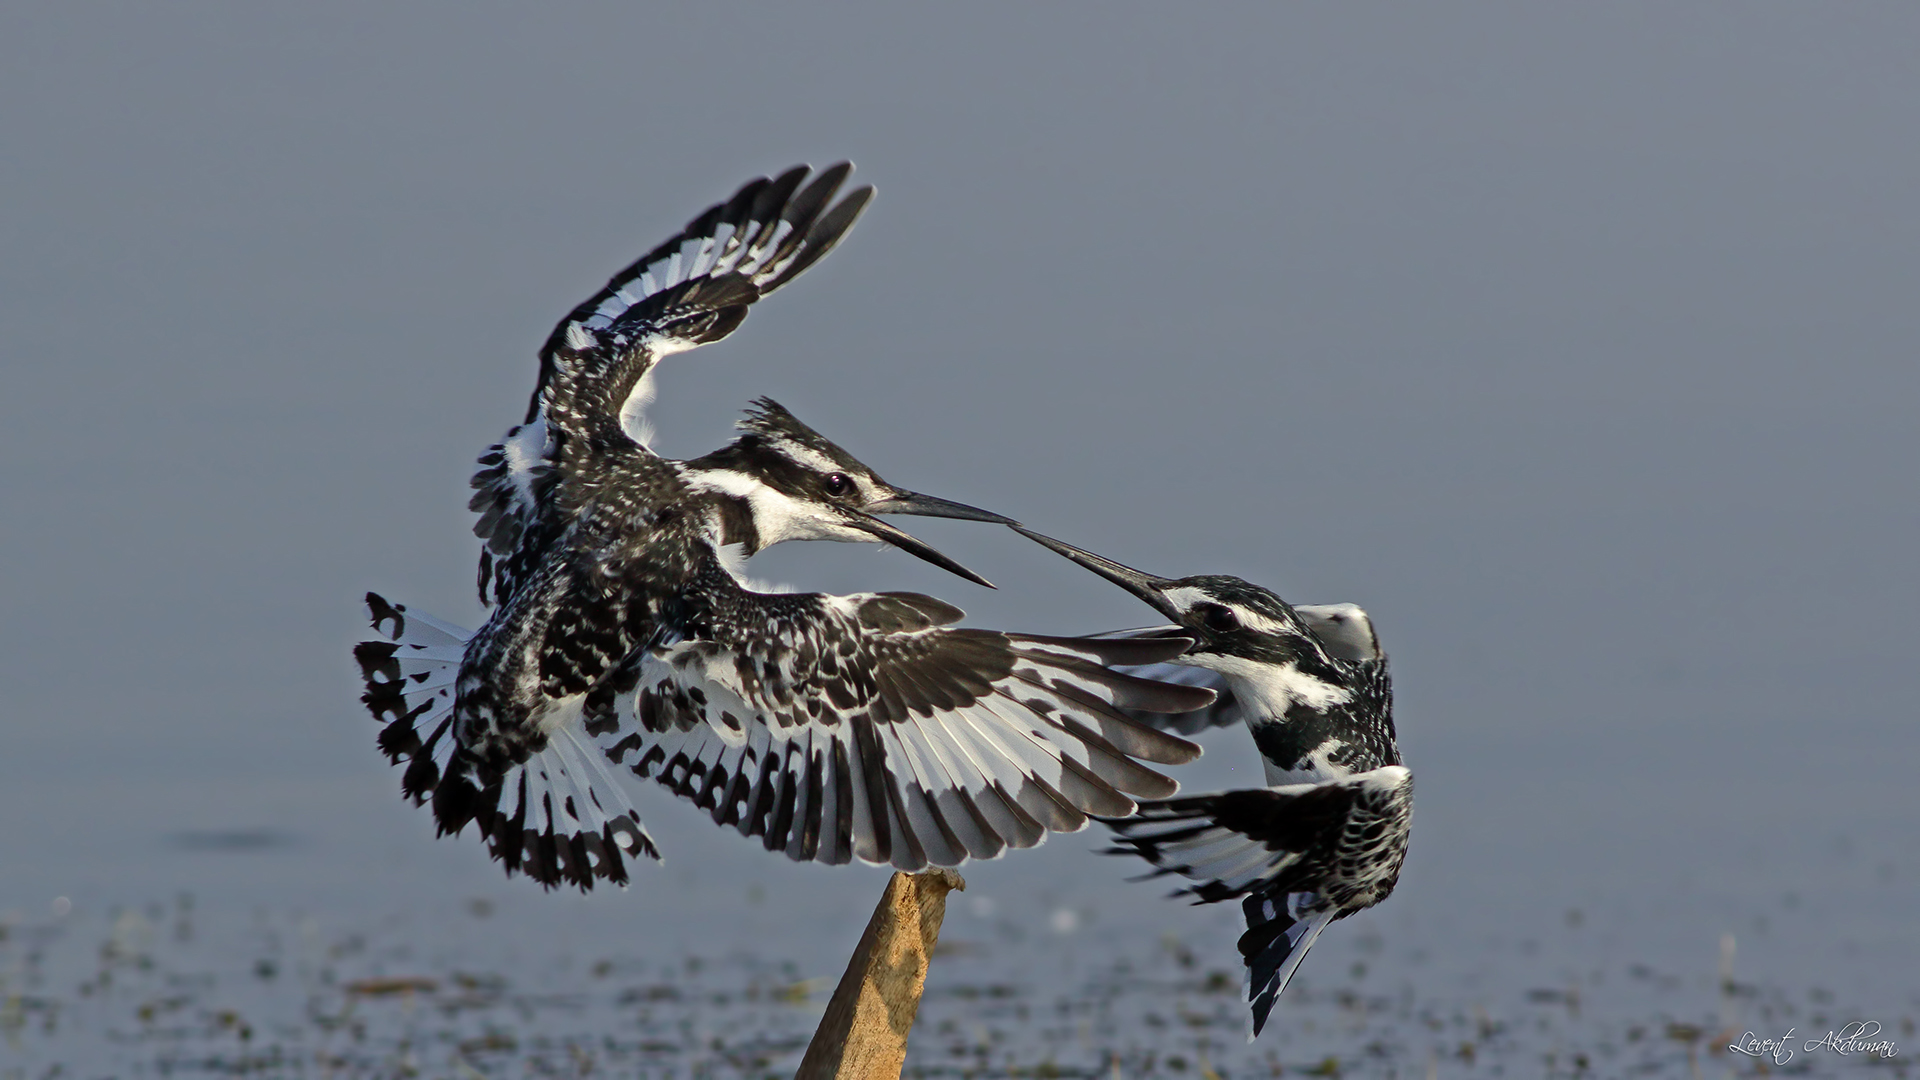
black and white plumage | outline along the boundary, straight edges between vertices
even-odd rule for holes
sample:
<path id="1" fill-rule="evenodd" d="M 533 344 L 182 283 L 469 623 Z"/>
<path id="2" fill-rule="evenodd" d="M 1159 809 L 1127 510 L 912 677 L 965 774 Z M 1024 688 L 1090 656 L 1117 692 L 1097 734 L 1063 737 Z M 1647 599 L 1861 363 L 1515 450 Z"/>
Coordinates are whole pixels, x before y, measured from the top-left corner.
<path id="1" fill-rule="evenodd" d="M 856 188 L 835 204 L 833 198 L 853 169 L 842 161 L 803 185 L 811 170 L 799 165 L 773 179 L 757 178 L 691 220 L 684 229 L 617 274 L 557 325 L 540 351 L 540 373 L 524 421 L 480 457 L 470 508 L 480 515 L 473 532 L 485 542 L 478 577 L 482 603 L 502 602 L 514 590 L 516 574 L 527 573 L 521 540 L 527 531 L 565 527 L 566 512 L 552 513 L 557 481 L 610 453 L 615 459 L 634 457 L 652 441 L 644 410 L 653 398 L 652 374 L 659 359 L 725 338 L 743 322 L 752 303 L 786 285 L 832 249 L 847 234 L 875 193 L 871 186 Z M 627 482 L 667 483 L 663 477 L 633 476 Z"/>
<path id="2" fill-rule="evenodd" d="M 1191 674 L 1179 681 L 1220 691 L 1214 704 L 1190 717 L 1136 714 L 1141 721 L 1192 732 L 1216 724 L 1246 722 L 1263 759 L 1268 787 L 1145 802 L 1135 817 L 1109 820 L 1122 853 L 1140 855 L 1164 874 L 1178 874 L 1195 883 L 1183 891 L 1202 903 L 1238 899 L 1248 928 L 1238 944 L 1248 970 L 1245 988 L 1255 1037 L 1312 944 L 1331 922 L 1378 904 L 1392 892 L 1406 855 L 1411 825 L 1413 774 L 1402 765 L 1393 723 L 1390 677 L 1370 619 L 1354 604 L 1294 608 L 1264 588 L 1230 576 L 1156 577 L 1021 528 L 1022 533 L 1133 592 L 1176 623 L 1172 627 L 1135 633 L 1130 640 L 1147 640 L 1159 635 L 1191 636 L 1196 644 L 1170 664 L 1133 670 L 1164 678 L 1184 668 Z"/>
<path id="3" fill-rule="evenodd" d="M 1179 874 L 1197 883 L 1184 891 L 1202 903 L 1239 899 L 1247 928 L 1237 944 L 1247 969 L 1244 992 L 1251 1009 L 1250 1038 L 1262 1031 L 1273 1007 L 1317 938 L 1332 922 L 1378 904 L 1392 893 L 1407 851 L 1412 809 L 1412 773 L 1402 765 L 1387 765 L 1339 778 L 1143 803 L 1136 817 L 1108 822 L 1118 836 L 1117 853 L 1136 854 L 1152 862 L 1160 873 Z"/>
<path id="4" fill-rule="evenodd" d="M 743 433 L 721 449 L 697 459 L 674 463 L 687 485 L 689 499 L 709 508 L 709 541 L 743 558 L 787 540 L 824 540 L 886 543 L 982 586 L 992 584 L 911 535 L 880 520 L 877 515 L 917 515 L 1010 524 L 1011 519 L 972 506 L 914 492 L 890 484 L 858 459 L 802 422 L 772 399 L 761 397 L 737 426 Z"/>
<path id="5" fill-rule="evenodd" d="M 997 515 L 896 488 L 774 403 L 762 400 L 734 443 L 699 460 L 669 461 L 647 449 L 639 416 L 647 374 L 658 357 L 719 339 L 738 325 L 751 301 L 787 282 L 839 240 L 869 196 L 864 188 L 829 206 L 848 169 L 840 165 L 802 188 L 805 168 L 747 185 L 575 310 L 548 339 L 530 419 L 483 459 L 475 504 L 493 559 L 482 563 L 483 596 L 495 602 L 490 619 L 472 635 L 369 594 L 368 607 L 382 639 L 358 646 L 369 709 L 386 724 L 380 744 L 396 762 L 407 761 L 402 790 L 431 804 L 443 834 L 475 823 L 500 861 L 547 884 L 627 880 L 626 858 L 659 855 L 613 771 L 616 764 L 657 782 L 793 859 L 946 865 L 1036 843 L 1048 832 L 1082 827 L 1090 814 L 1132 813 L 1135 795 L 1168 796 L 1177 785 L 1136 761 L 1190 761 L 1198 747 L 1133 720 L 1122 709 L 1173 711 L 1206 704 L 1209 690 L 1164 685 L 1111 669 L 1169 660 L 1191 641 L 1071 641 L 951 627 L 960 610 L 919 595 L 760 593 L 741 583 L 728 558 L 789 539 L 881 540 L 977 581 L 982 580 L 874 514 L 913 513 L 1008 522 Z"/>
<path id="6" fill-rule="evenodd" d="M 1300 622 L 1318 638 L 1331 657 L 1354 664 L 1356 680 L 1364 689 L 1357 697 L 1359 711 L 1391 715 L 1391 691 L 1385 658 L 1368 614 L 1356 604 L 1344 603 L 1328 605 L 1288 605 Z M 1171 662 L 1131 670 L 1135 674 L 1170 682 L 1214 689 L 1217 695 L 1213 705 L 1189 713 L 1144 715 L 1140 718 L 1160 729 L 1188 736 L 1215 728 L 1249 723 L 1246 711 L 1227 677 L 1216 670 Z M 1318 715 L 1298 714 L 1303 724 L 1283 737 L 1299 746 L 1290 750 L 1280 745 L 1281 734 L 1270 735 L 1271 746 L 1262 749 L 1264 760 L 1288 762 L 1279 775 L 1304 773 L 1315 776 L 1309 764 L 1317 750 L 1324 756 L 1345 757 L 1345 752 L 1333 746 L 1322 746 L 1326 738 L 1312 738 L 1316 729 L 1325 730 Z"/>
<path id="7" fill-rule="evenodd" d="M 463 631 L 368 595 L 375 625 L 388 639 L 359 646 L 368 707 L 388 724 L 380 743 L 396 761 L 409 760 L 402 786 L 415 801 L 430 798 L 443 833 L 476 821 L 500 861 L 547 884 L 627 880 L 623 856 L 660 856 L 608 764 L 622 766 L 709 811 L 714 819 L 800 861 L 881 863 L 907 870 L 958 863 L 1040 843 L 1047 832 L 1082 829 L 1091 815 L 1129 815 L 1138 796 L 1170 796 L 1178 785 L 1138 762 L 1176 764 L 1194 759 L 1199 747 L 1135 721 L 1124 710 L 1167 711 L 1212 700 L 1204 689 L 1165 685 L 1112 669 L 1159 662 L 1185 649 L 1192 639 L 1059 639 L 949 626 L 963 614 L 940 600 L 915 594 L 765 594 L 747 590 L 715 559 L 684 592 L 683 620 L 583 691 L 556 699 L 529 722 L 481 728 L 467 720 L 458 681 L 473 642 Z"/>

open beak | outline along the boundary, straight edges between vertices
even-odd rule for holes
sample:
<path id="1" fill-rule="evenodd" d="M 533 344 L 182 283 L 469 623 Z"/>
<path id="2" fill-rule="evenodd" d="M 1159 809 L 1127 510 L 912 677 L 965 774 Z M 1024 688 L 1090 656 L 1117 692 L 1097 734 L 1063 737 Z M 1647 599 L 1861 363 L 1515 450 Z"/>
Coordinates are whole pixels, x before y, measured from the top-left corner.
<path id="1" fill-rule="evenodd" d="M 868 514 L 899 514 L 949 518 L 1018 526 L 1018 521 L 968 505 L 901 489 L 893 489 L 891 498 L 863 507 Z"/>
<path id="2" fill-rule="evenodd" d="M 867 533 L 873 537 L 965 579 L 989 588 L 996 588 L 992 583 L 904 531 L 868 514 L 850 509 L 846 511 L 848 524 Z M 951 503 L 946 505 L 983 515 L 987 512 Z M 1005 520 L 994 516 L 985 516 L 979 520 Z M 957 514 L 944 514 L 939 516 L 962 516 Z"/>
<path id="3" fill-rule="evenodd" d="M 1176 581 L 1150 575 L 1019 526 L 1014 526 L 1014 530 L 1111 581 L 1138 597 L 1177 623 L 1180 619 L 1177 611 L 1166 598 L 1165 591 L 1178 585 Z"/>

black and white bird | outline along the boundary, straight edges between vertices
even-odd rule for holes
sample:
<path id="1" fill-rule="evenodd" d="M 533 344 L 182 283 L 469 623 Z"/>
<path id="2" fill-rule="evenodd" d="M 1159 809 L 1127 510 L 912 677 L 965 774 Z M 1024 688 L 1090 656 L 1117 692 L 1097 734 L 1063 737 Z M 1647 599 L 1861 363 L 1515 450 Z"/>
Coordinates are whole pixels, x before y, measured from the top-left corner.
<path id="1" fill-rule="evenodd" d="M 385 638 L 358 647 L 367 707 L 386 724 L 380 744 L 395 761 L 408 761 L 402 790 L 431 806 L 443 834 L 476 824 L 498 860 L 547 884 L 627 881 L 626 857 L 658 854 L 612 767 L 656 781 L 730 825 L 797 860 L 951 865 L 1038 843 L 1047 832 L 1084 827 L 1089 815 L 1131 814 L 1135 795 L 1165 797 L 1178 785 L 1139 763 L 1190 761 L 1198 747 L 1133 720 L 1122 709 L 1181 710 L 1212 700 L 1207 689 L 1165 685 L 1112 669 L 1172 658 L 1191 640 L 1135 642 L 1046 638 L 953 627 L 960 609 L 919 594 L 760 593 L 738 579 L 733 558 L 788 539 L 880 540 L 981 580 L 873 514 L 918 513 L 1006 522 L 997 515 L 898 489 L 776 405 L 763 400 L 734 443 L 704 458 L 673 462 L 648 450 L 643 412 L 651 369 L 660 357 L 721 339 L 739 325 L 749 305 L 810 266 L 844 234 L 872 193 L 864 187 L 832 202 L 851 167 L 839 165 L 803 186 L 806 168 L 748 184 L 578 306 L 547 339 L 529 419 L 482 458 L 474 504 L 487 545 L 480 586 L 494 613 L 474 634 L 368 595 L 374 626 Z"/>
<path id="2" fill-rule="evenodd" d="M 471 482 L 475 534 L 484 542 L 478 571 L 481 603 L 506 602 L 522 573 L 552 545 L 549 533 L 570 521 L 550 488 L 566 476 L 578 477 L 595 458 L 590 442 L 605 439 L 615 459 L 630 455 L 626 443 L 649 447 L 654 435 L 644 413 L 654 396 L 653 376 L 659 359 L 725 338 L 743 321 L 752 303 L 787 284 L 838 244 L 873 197 L 871 186 L 857 188 L 828 209 L 852 167 L 841 162 L 802 187 L 810 170 L 805 165 L 747 183 L 728 201 L 710 207 L 672 237 L 615 276 L 558 324 L 542 349 L 539 377 L 523 421 L 481 455 Z M 673 482 L 683 463 L 649 456 L 660 465 L 622 479 L 665 486 L 661 501 L 685 497 Z M 801 513 L 789 526 L 802 532 L 826 530 L 845 540 L 843 524 Z M 791 440 L 798 447 L 819 441 L 810 430 Z M 883 526 L 848 515 L 870 531 Z M 940 562 L 927 548 L 914 553 Z M 775 534 L 760 547 L 788 538 Z"/>
<path id="3" fill-rule="evenodd" d="M 1139 718 L 1190 733 L 1205 727 L 1245 722 L 1262 757 L 1268 787 L 1141 803 L 1137 816 L 1107 821 L 1121 845 L 1114 852 L 1143 856 L 1163 873 L 1185 876 L 1197 904 L 1239 899 L 1248 928 L 1238 944 L 1247 968 L 1245 991 L 1256 1037 L 1311 945 L 1330 923 L 1379 903 L 1393 891 L 1407 852 L 1412 812 L 1412 773 L 1402 765 L 1394 727 L 1388 664 L 1368 616 L 1354 604 L 1293 607 L 1268 590 L 1228 575 L 1158 578 L 1026 529 L 1016 530 L 1139 596 L 1176 625 L 1132 634 L 1135 641 L 1165 634 L 1193 637 L 1195 644 L 1167 666 L 1135 670 L 1139 674 L 1180 679 L 1178 665 L 1190 672 L 1182 681 L 1218 690 L 1213 706 L 1186 715 Z"/>

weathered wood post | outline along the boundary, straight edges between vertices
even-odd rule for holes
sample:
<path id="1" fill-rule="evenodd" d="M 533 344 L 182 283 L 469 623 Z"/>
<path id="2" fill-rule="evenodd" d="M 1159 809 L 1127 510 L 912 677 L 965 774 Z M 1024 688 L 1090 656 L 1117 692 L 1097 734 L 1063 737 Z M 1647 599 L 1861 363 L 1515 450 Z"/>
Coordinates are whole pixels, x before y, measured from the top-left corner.
<path id="1" fill-rule="evenodd" d="M 897 1080 L 903 1067 L 908 1036 L 915 1019 L 950 890 L 966 888 L 962 877 L 950 869 L 936 869 L 917 874 L 894 873 L 837 987 L 796 1074 L 796 1080 Z"/>

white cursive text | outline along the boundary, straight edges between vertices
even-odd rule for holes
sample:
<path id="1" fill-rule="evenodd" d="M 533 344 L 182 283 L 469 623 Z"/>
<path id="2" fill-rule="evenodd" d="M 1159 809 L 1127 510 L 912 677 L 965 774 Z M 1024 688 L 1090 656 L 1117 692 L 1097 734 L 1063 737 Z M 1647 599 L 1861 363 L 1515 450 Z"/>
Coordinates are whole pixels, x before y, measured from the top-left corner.
<path id="1" fill-rule="evenodd" d="M 1836 1031 L 1831 1030 L 1823 1037 L 1801 1041 L 1799 1050 L 1808 1053 L 1821 1049 L 1844 1055 L 1862 1053 L 1885 1058 L 1896 1057 L 1899 1051 L 1896 1044 L 1890 1039 L 1876 1039 L 1882 1028 L 1878 1021 L 1852 1022 Z M 1750 1030 L 1728 1045 L 1729 1051 L 1751 1057 L 1767 1057 L 1777 1066 L 1785 1065 L 1796 1056 L 1794 1029 L 1777 1039 L 1761 1039 Z"/>

